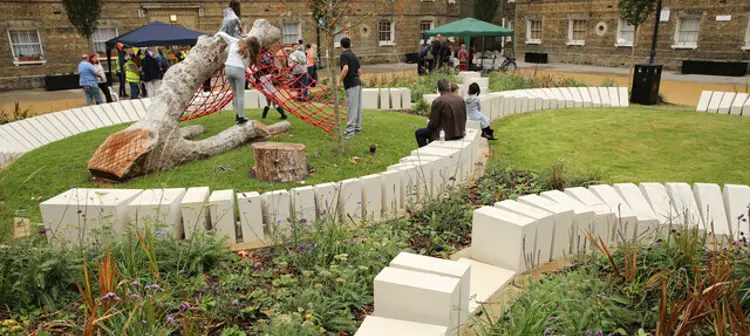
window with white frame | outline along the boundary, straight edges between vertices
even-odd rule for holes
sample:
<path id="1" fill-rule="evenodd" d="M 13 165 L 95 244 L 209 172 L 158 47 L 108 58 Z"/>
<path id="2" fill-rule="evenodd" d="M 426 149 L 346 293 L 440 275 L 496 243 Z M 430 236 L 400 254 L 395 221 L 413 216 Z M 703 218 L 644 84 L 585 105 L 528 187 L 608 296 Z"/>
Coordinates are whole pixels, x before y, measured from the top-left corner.
<path id="1" fill-rule="evenodd" d="M 12 55 L 18 62 L 33 61 L 29 59 L 24 58 L 36 58 L 36 60 L 40 60 L 43 55 L 43 51 L 40 36 L 38 30 L 8 30 L 8 34 L 11 47 Z"/>
<path id="2" fill-rule="evenodd" d="M 697 44 L 700 30 L 700 18 L 680 18 L 677 24 L 678 26 L 676 31 L 675 40 L 675 44 L 672 48 L 684 48 L 693 49 L 697 48 Z"/>
<path id="3" fill-rule="evenodd" d="M 421 20 L 419 24 L 419 39 L 421 44 L 424 44 L 424 33 L 430 30 L 434 29 L 434 21 L 432 20 Z M 428 42 L 433 40 L 435 38 L 433 37 L 428 37 Z"/>
<path id="4" fill-rule="evenodd" d="M 525 44 L 541 44 L 542 38 L 542 19 L 527 19 L 526 39 Z"/>
<path id="5" fill-rule="evenodd" d="M 334 31 L 335 32 L 334 37 L 334 43 L 336 47 L 340 46 L 340 42 L 342 38 L 347 37 L 349 36 L 348 31 L 349 30 L 344 30 L 344 29 L 341 25 L 337 25 Z"/>
<path id="6" fill-rule="evenodd" d="M 378 28 L 378 41 L 380 46 L 389 45 L 395 45 L 395 22 L 391 21 L 385 21 L 379 21 Z"/>
<path id="7" fill-rule="evenodd" d="M 283 44 L 296 44 L 301 38 L 301 25 L 298 23 L 284 23 L 282 27 L 283 31 Z"/>
<path id="8" fill-rule="evenodd" d="M 750 19 L 749 17 L 745 36 L 743 49 L 748 50 L 750 50 Z"/>
<path id="9" fill-rule="evenodd" d="M 106 53 L 106 47 L 105 42 L 116 37 L 117 37 L 117 28 L 98 28 L 94 33 L 91 38 L 95 53 L 100 54 Z"/>
<path id="10" fill-rule="evenodd" d="M 568 34 L 568 40 L 567 45 L 585 45 L 585 39 L 587 30 L 586 27 L 587 23 L 586 20 L 579 20 L 573 19 L 569 21 Z"/>
<path id="11" fill-rule="evenodd" d="M 616 46 L 628 46 L 633 47 L 635 29 L 634 25 L 630 25 L 624 20 L 620 19 L 619 21 L 617 35 Z"/>

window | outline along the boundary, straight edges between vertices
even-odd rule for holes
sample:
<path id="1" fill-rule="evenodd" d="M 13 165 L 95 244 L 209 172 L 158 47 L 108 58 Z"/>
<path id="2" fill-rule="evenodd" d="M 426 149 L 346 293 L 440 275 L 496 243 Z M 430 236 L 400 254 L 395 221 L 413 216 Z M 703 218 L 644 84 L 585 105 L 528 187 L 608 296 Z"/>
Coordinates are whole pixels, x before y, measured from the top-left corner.
<path id="1" fill-rule="evenodd" d="M 750 17 L 748 20 L 748 23 L 744 41 L 744 45 L 742 49 L 745 50 L 750 50 Z"/>
<path id="2" fill-rule="evenodd" d="M 106 53 L 106 47 L 105 42 L 116 37 L 117 37 L 117 28 L 98 28 L 91 37 L 94 50 L 97 54 L 102 54 Z"/>
<path id="3" fill-rule="evenodd" d="M 39 34 L 37 30 L 8 30 L 9 38 L 14 59 L 33 57 L 40 59 L 42 56 L 42 48 Z"/>
<path id="4" fill-rule="evenodd" d="M 569 20 L 568 40 L 567 45 L 578 45 L 582 46 L 585 45 L 586 29 L 586 20 Z"/>
<path id="5" fill-rule="evenodd" d="M 542 19 L 537 19 L 535 20 L 527 20 L 527 24 L 526 39 L 525 44 L 541 44 L 542 38 Z"/>
<path id="6" fill-rule="evenodd" d="M 342 38 L 349 36 L 348 30 L 344 30 L 342 26 L 338 25 L 337 25 L 335 29 L 334 39 L 334 43 L 336 47 L 340 46 L 340 42 Z"/>
<path id="7" fill-rule="evenodd" d="M 629 24 L 620 18 L 618 26 L 617 39 L 615 45 L 617 46 L 632 47 L 634 40 L 634 26 Z"/>
<path id="8" fill-rule="evenodd" d="M 673 45 L 673 48 L 678 49 L 693 49 L 697 48 L 697 45 L 700 28 L 700 18 L 679 18 L 677 25 L 677 29 L 675 39 L 675 45 Z"/>
<path id="9" fill-rule="evenodd" d="M 283 29 L 283 44 L 297 44 L 301 37 L 301 28 L 299 23 L 284 23 L 282 27 Z"/>
<path id="10" fill-rule="evenodd" d="M 419 26 L 419 39 L 421 44 L 424 44 L 424 33 L 434 28 L 434 21 L 430 20 L 421 20 Z M 434 37 L 429 37 L 427 42 L 434 40 Z"/>
<path id="11" fill-rule="evenodd" d="M 380 46 L 395 45 L 395 22 L 391 21 L 380 21 L 378 25 L 378 41 Z"/>

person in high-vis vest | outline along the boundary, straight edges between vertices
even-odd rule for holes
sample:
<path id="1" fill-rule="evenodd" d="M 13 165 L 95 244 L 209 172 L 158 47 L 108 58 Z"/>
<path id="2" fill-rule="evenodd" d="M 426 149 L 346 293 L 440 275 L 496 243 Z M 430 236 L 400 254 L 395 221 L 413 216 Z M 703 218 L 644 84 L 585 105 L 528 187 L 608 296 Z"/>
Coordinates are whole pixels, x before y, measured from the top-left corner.
<path id="1" fill-rule="evenodd" d="M 115 63 L 116 63 L 116 73 L 118 77 L 119 81 L 119 96 L 124 98 L 129 97 L 126 92 L 125 82 L 125 75 L 123 71 L 122 72 L 121 63 L 122 61 L 119 56 L 118 58 Z"/>
<path id="2" fill-rule="evenodd" d="M 131 99 L 138 99 L 139 93 L 140 76 L 140 72 L 134 61 L 129 54 L 124 57 L 126 61 L 124 65 L 125 71 L 125 78 L 130 87 L 131 95 Z"/>

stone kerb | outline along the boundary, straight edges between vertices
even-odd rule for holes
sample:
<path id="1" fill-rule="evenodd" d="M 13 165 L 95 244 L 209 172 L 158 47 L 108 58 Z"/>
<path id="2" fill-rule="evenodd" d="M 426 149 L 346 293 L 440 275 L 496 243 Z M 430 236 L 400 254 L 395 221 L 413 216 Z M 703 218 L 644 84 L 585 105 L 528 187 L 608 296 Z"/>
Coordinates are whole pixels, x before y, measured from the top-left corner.
<path id="1" fill-rule="evenodd" d="M 696 107 L 696 112 L 701 112 L 736 115 L 750 116 L 750 96 L 746 93 L 702 91 L 699 101 Z"/>

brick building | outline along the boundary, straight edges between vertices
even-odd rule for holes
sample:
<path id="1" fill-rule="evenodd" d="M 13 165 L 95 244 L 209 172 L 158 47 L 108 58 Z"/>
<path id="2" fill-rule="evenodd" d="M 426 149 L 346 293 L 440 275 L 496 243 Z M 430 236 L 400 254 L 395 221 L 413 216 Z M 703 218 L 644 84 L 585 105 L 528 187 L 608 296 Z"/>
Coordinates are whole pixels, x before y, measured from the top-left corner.
<path id="1" fill-rule="evenodd" d="M 76 72 L 81 54 L 90 52 L 89 43 L 77 33 L 68 20 L 60 0 L 3 0 L 0 5 L 0 90 L 44 87 L 44 75 Z M 404 53 L 417 51 L 420 41 L 420 32 L 473 14 L 470 1 L 458 0 L 403 0 L 383 7 L 375 18 L 367 19 L 350 31 L 338 35 L 337 40 L 345 33 L 353 37 L 353 47 L 364 63 L 385 62 L 394 62 L 402 58 Z M 228 0 L 161 0 L 103 0 L 102 12 L 99 22 L 99 29 L 92 38 L 91 43 L 96 51 L 104 53 L 104 41 L 154 21 L 179 24 L 187 28 L 209 33 L 217 31 L 221 25 L 223 8 L 227 6 Z M 245 0 L 242 4 L 242 22 L 249 26 L 256 18 L 265 18 L 282 30 L 284 42 L 295 42 L 300 38 L 309 43 L 315 43 L 317 35 L 314 26 L 310 23 L 311 15 L 305 8 L 305 0 L 289 0 L 292 8 L 282 9 L 279 0 L 260 1 L 256 0 Z M 364 16 L 373 11 L 376 5 L 374 0 L 361 0 L 353 4 L 354 14 L 343 19 L 343 27 L 360 22 Z M 321 41 L 325 44 L 326 36 L 321 33 Z M 305 17 L 300 18 L 295 12 Z"/>
<path id="2" fill-rule="evenodd" d="M 612 66 L 628 66 L 634 38 L 633 28 L 620 20 L 616 0 L 515 0 L 517 52 L 519 57 L 523 57 L 524 52 L 547 52 L 550 62 L 555 62 Z M 657 47 L 657 62 L 663 64 L 668 69 L 679 69 L 683 60 L 690 59 L 713 60 L 750 60 L 750 0 L 664 0 Z M 639 30 L 636 40 L 636 62 L 646 62 L 650 53 L 654 19 L 653 15 Z"/>

